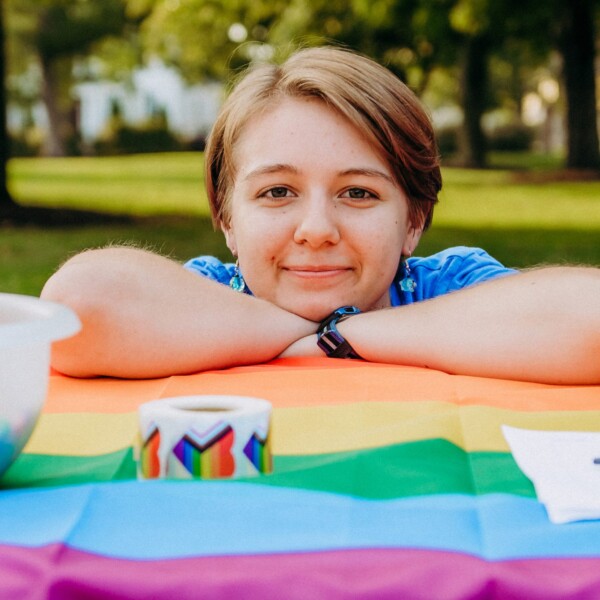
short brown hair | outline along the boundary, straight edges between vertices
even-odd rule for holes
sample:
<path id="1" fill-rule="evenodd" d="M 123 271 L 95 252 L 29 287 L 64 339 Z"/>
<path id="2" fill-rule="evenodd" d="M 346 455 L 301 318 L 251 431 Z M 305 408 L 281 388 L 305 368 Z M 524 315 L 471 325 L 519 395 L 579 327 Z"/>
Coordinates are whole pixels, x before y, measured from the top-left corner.
<path id="1" fill-rule="evenodd" d="M 370 59 L 350 51 L 333 47 L 320 47 L 300 50 L 281 65 L 263 65 L 250 69 L 234 88 L 222 107 L 208 140 L 205 155 L 206 182 L 208 197 L 215 226 L 227 225 L 230 217 L 230 200 L 236 172 L 233 157 L 235 144 L 245 124 L 254 116 L 267 109 L 282 98 L 315 98 L 320 99 L 355 125 L 386 159 L 397 182 L 407 195 L 411 225 L 425 229 L 431 224 L 433 208 L 442 185 L 439 158 L 431 121 L 418 98 L 409 88 L 387 69 Z"/>

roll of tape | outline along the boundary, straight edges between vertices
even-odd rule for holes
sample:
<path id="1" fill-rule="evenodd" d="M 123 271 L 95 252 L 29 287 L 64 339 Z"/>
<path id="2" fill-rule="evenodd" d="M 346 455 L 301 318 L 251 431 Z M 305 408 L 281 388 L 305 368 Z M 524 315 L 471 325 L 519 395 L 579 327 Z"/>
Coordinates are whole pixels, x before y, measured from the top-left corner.
<path id="1" fill-rule="evenodd" d="M 207 395 L 203 396 L 183 396 L 151 401 L 140 406 L 138 410 L 140 438 L 137 450 L 138 477 L 142 479 L 166 478 L 171 479 L 185 479 L 198 478 L 205 479 L 244 477 L 272 472 L 272 461 L 269 441 L 271 406 L 266 400 L 240 396 Z"/>

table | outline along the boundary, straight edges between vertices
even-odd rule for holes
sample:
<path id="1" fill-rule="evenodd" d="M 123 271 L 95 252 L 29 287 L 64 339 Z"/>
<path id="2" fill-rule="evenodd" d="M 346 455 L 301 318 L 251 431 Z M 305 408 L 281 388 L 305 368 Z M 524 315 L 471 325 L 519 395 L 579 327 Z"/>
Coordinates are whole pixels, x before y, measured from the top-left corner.
<path id="1" fill-rule="evenodd" d="M 128 381 L 106 378 L 79 380 L 52 374 L 46 407 L 26 448 L 1 481 L 0 497 L 0 598 L 190 598 L 445 598 L 600 598 L 600 520 L 552 525 L 530 482 L 518 468 L 499 429 L 501 425 L 550 430 L 600 430 L 600 386 L 557 386 L 448 375 L 437 371 L 348 360 L 303 358 L 277 360 L 267 364 L 153 380 Z M 188 394 L 233 394 L 263 397 L 273 403 L 272 434 L 274 473 L 241 480 L 183 481 L 137 481 L 132 447 L 137 434 L 136 410 L 140 403 L 154 399 Z"/>

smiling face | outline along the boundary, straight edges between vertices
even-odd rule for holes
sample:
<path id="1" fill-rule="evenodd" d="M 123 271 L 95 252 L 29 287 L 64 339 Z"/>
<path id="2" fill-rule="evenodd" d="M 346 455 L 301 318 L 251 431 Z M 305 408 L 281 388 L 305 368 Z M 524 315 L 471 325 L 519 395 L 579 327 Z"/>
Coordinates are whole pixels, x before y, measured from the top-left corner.
<path id="1" fill-rule="evenodd" d="M 255 295 L 310 320 L 319 321 L 341 305 L 355 305 L 364 311 L 390 306 L 388 290 L 399 264 L 401 254 L 410 255 L 416 246 L 421 232 L 410 227 L 406 197 L 393 178 L 389 166 L 353 125 L 319 100 L 285 98 L 266 111 L 250 120 L 241 133 L 235 147 L 234 160 L 236 171 L 231 198 L 230 219 L 223 229 L 230 249 L 239 259 L 240 269 L 249 287 Z"/>

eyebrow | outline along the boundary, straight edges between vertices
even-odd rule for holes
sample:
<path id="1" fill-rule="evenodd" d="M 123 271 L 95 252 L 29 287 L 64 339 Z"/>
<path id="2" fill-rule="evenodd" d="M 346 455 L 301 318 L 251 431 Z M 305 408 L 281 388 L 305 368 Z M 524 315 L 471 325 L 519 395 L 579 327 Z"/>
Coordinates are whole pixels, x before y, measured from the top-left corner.
<path id="1" fill-rule="evenodd" d="M 243 178 L 246 180 L 274 173 L 286 172 L 294 174 L 297 174 L 301 171 L 292 165 L 281 163 L 270 165 L 266 165 L 255 169 L 246 174 Z M 345 176 L 358 175 L 362 176 L 382 178 L 395 185 L 395 180 L 388 174 L 382 171 L 376 169 L 362 168 L 349 168 L 338 173 L 339 176 Z"/>
<path id="2" fill-rule="evenodd" d="M 373 177 L 382 178 L 386 180 L 396 186 L 395 180 L 388 174 L 386 172 L 375 169 L 361 168 L 350 168 L 339 173 L 343 176 L 350 175 L 357 175 L 369 177 Z"/>
<path id="3" fill-rule="evenodd" d="M 267 165 L 257 168 L 247 173 L 242 179 L 247 180 L 257 177 L 274 173 L 286 172 L 295 174 L 299 174 L 299 170 L 295 167 L 289 164 L 277 163 L 278 164 Z"/>

